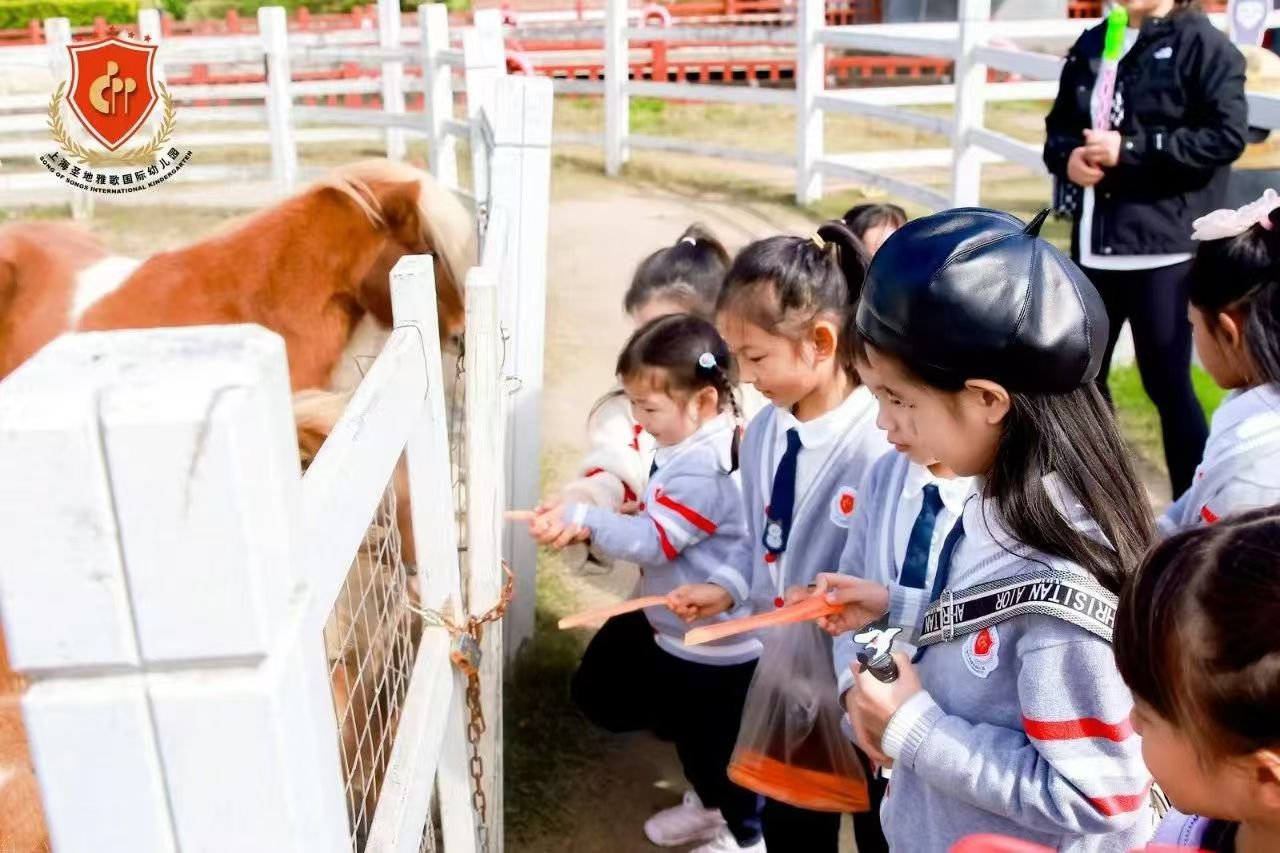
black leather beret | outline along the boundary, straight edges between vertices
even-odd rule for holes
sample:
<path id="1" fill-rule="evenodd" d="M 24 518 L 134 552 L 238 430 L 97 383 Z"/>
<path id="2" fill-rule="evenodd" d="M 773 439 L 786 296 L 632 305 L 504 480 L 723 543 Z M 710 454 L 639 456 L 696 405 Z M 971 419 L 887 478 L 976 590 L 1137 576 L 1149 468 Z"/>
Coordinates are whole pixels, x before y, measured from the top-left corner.
<path id="1" fill-rule="evenodd" d="M 1108 334 L 1108 319 L 1102 299 L 1080 268 L 1037 234 L 1047 212 L 1028 225 L 1010 214 L 982 208 L 957 208 L 911 221 L 892 235 L 877 252 L 869 268 L 856 317 L 857 330 L 875 347 L 897 356 L 925 380 L 943 387 L 958 388 L 969 378 L 994 380 L 1014 392 L 1067 393 L 1097 378 Z"/>

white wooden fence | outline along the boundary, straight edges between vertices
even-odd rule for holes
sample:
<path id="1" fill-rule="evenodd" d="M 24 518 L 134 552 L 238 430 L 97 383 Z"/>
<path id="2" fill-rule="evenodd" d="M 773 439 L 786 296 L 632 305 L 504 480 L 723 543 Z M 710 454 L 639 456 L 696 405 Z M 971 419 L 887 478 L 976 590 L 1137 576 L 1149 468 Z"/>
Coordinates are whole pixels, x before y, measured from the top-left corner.
<path id="1" fill-rule="evenodd" d="M 472 140 L 475 199 L 483 217 L 480 263 L 466 277 L 466 542 L 458 543 L 431 258 L 406 256 L 391 273 L 395 329 L 315 460 L 301 473 L 282 341 L 255 326 L 72 335 L 58 339 L 0 386 L 0 594 L 0 609 L 13 668 L 32 681 L 22 704 L 53 844 L 58 852 L 434 850 L 433 790 L 446 851 L 502 850 L 502 663 L 533 628 L 534 560 L 516 554 L 517 596 L 505 622 L 484 633 L 480 693 L 487 727 L 475 753 L 483 762 L 487 823 L 475 819 L 464 681 L 449 661 L 450 636 L 442 627 L 417 630 L 399 683 L 377 699 L 361 726 L 353 769 L 325 630 L 341 592 L 358 576 L 373 522 L 386 522 L 394 470 L 403 453 L 423 605 L 462 622 L 499 600 L 508 494 L 527 506 L 537 495 L 537 442 L 550 164 L 551 86 L 546 79 L 506 77 L 504 66 L 467 66 L 468 119 L 455 120 L 443 103 L 430 113 L 433 163 L 440 178 L 457 183 L 454 139 Z M 266 87 L 275 179 L 283 189 L 296 179 L 289 77 L 280 9 L 261 10 L 270 79 Z M 400 590 L 359 594 L 377 599 L 370 633 L 404 632 L 411 607 Z M 376 776 L 371 815 L 352 803 L 353 775 Z M 460 64 L 441 38 L 432 60 L 451 68 Z M 409 121 L 386 121 L 388 150 Z M 421 20 L 443 21 L 442 7 L 427 7 Z M 469 37 L 465 55 L 484 55 L 485 46 Z"/>

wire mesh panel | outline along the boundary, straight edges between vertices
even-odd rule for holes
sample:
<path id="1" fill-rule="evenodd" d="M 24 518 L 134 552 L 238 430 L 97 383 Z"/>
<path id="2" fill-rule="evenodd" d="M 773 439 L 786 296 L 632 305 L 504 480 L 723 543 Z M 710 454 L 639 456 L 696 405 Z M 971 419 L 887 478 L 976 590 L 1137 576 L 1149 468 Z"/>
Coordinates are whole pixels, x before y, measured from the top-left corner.
<path id="1" fill-rule="evenodd" d="M 402 530 L 398 523 L 395 482 L 393 476 L 336 600 L 324 630 L 335 709 L 354 853 L 363 852 L 386 772 L 415 656 L 420 629 L 407 604 L 406 572 L 402 551 Z"/>
<path id="2" fill-rule="evenodd" d="M 467 540 L 466 511 L 467 501 L 466 481 L 467 459 L 466 424 L 466 382 L 464 364 L 465 349 L 460 349 L 455 364 L 449 364 L 447 360 L 445 366 L 447 381 L 452 383 L 447 400 L 450 453 L 452 472 L 453 491 L 458 548 L 460 553 L 465 552 Z"/>
<path id="3" fill-rule="evenodd" d="M 427 813 L 427 819 L 418 853 L 435 853 L 443 847 L 443 842 L 439 835 L 440 822 L 438 819 L 439 801 L 434 795 L 434 785 L 432 801 Z"/>

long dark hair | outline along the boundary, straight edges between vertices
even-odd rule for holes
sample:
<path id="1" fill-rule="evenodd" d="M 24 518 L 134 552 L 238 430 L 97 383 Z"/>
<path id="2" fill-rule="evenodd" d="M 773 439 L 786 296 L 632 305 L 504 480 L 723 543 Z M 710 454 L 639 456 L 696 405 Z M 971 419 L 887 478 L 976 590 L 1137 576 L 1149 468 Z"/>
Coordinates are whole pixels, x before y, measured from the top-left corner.
<path id="1" fill-rule="evenodd" d="M 898 229 L 908 221 L 907 213 L 901 206 L 890 203 L 863 203 L 850 208 L 842 215 L 842 220 L 860 240 L 864 239 L 867 231 L 873 228 L 888 225 Z"/>
<path id="2" fill-rule="evenodd" d="M 719 411 L 732 410 L 736 420 L 741 421 L 741 410 L 735 394 L 737 379 L 736 367 L 726 343 L 708 320 L 690 315 L 681 314 L 658 317 L 636 330 L 623 348 L 616 365 L 616 374 L 623 380 L 636 377 L 646 372 L 658 372 L 664 394 L 690 396 L 709 386 L 717 391 Z M 732 471 L 738 468 L 739 434 L 735 431 L 732 449 Z"/>
<path id="3" fill-rule="evenodd" d="M 1230 309 L 1239 311 L 1244 315 L 1243 338 L 1257 375 L 1249 378 L 1256 383 L 1280 383 L 1280 229 L 1280 209 L 1272 211 L 1269 217 L 1270 228 L 1256 224 L 1237 237 L 1202 242 L 1198 248 L 1191 267 L 1190 303 L 1206 315 L 1209 324 L 1216 324 L 1218 315 Z"/>
<path id="4" fill-rule="evenodd" d="M 832 221 L 819 226 L 818 239 L 789 236 L 771 237 L 752 243 L 737 254 L 727 275 L 716 307 L 717 313 L 732 312 L 766 331 L 793 339 L 801 337 L 823 316 L 830 316 L 843 329 L 856 311 L 869 260 L 861 242 L 844 222 Z M 841 344 L 839 356 L 840 365 L 852 381 L 857 382 L 851 350 Z"/>
<path id="5" fill-rule="evenodd" d="M 1241 755 L 1280 745 L 1280 609 L 1280 505 L 1221 519 L 1217 524 L 1190 529 L 1165 540 L 1149 554 L 1123 589 L 1115 618 L 1113 648 L 1119 672 L 1135 696 L 1186 733 L 1203 756 Z"/>
<path id="6" fill-rule="evenodd" d="M 730 259 L 728 252 L 706 227 L 696 223 L 689 226 L 672 245 L 653 252 L 638 265 L 624 299 L 625 311 L 632 313 L 654 298 L 672 300 L 687 313 L 711 319 Z"/>
<path id="7" fill-rule="evenodd" d="M 1017 540 L 1044 553 L 1078 563 L 1110 591 L 1117 592 L 1154 538 L 1150 502 L 1138 478 L 1111 410 L 1095 383 L 1088 384 L 1062 395 L 1011 393 L 1011 410 L 1005 418 L 996 460 L 986 479 L 984 495 L 996 501 L 1003 523 Z M 1108 542 L 1098 542 L 1077 528 L 1055 507 L 1043 479 L 1054 473 L 1095 522 Z"/>

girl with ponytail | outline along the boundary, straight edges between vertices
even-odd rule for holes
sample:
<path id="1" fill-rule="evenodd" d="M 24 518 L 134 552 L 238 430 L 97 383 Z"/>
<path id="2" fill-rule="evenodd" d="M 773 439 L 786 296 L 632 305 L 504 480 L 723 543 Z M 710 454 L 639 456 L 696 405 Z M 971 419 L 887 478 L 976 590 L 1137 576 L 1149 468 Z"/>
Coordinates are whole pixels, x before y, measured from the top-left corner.
<path id="1" fill-rule="evenodd" d="M 737 583 L 721 586 L 697 583 L 671 593 L 674 609 L 687 619 L 704 618 L 746 600 L 756 612 L 767 612 L 800 595 L 819 573 L 838 564 L 858 502 L 862 480 L 874 461 L 891 448 L 877 424 L 877 403 L 858 377 L 844 330 L 857 308 L 868 261 L 863 245 L 843 222 L 828 222 L 812 237 L 776 236 L 750 244 L 735 257 L 718 300 L 716 323 L 736 359 L 741 380 L 754 386 L 770 403 L 751 420 L 742 444 L 740 461 L 751 552 L 744 560 Z M 803 810 L 769 799 L 762 814 L 765 845 L 772 850 L 837 851 L 840 815 Z"/>
<path id="2" fill-rule="evenodd" d="M 1190 316 L 1198 359 L 1217 384 L 1232 393 L 1213 417 L 1205 452 L 1190 489 L 1174 504 L 1160 521 L 1162 533 L 1213 522 L 1227 515 L 1280 502 L 1280 229 L 1280 196 L 1268 189 L 1261 199 L 1237 210 L 1219 210 L 1195 221 L 1193 238 L 1200 243 L 1191 267 Z"/>

